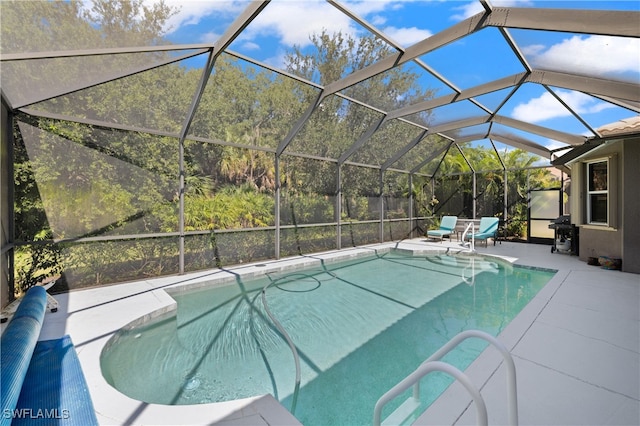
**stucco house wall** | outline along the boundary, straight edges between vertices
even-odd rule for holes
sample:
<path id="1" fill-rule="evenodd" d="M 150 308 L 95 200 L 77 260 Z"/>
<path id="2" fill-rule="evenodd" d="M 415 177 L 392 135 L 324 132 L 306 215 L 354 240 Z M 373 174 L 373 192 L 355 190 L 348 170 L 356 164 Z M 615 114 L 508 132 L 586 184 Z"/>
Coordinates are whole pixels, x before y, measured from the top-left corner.
<path id="1" fill-rule="evenodd" d="M 572 222 L 579 227 L 579 254 L 581 260 L 587 261 L 589 257 L 605 256 L 622 260 L 622 271 L 640 273 L 640 136 L 620 136 L 613 134 L 608 137 L 606 136 L 603 144 L 576 159 L 570 163 L 573 195 L 571 202 Z M 590 161 L 609 158 L 609 226 L 588 224 L 586 210 L 587 187 L 586 164 Z M 640 116 L 636 122 L 640 125 Z"/>
<path id="2" fill-rule="evenodd" d="M 640 137 L 626 140 L 623 147 L 624 151 L 623 174 L 623 216 L 624 228 L 622 248 L 624 258 L 623 267 L 624 271 L 629 272 L 640 273 Z"/>

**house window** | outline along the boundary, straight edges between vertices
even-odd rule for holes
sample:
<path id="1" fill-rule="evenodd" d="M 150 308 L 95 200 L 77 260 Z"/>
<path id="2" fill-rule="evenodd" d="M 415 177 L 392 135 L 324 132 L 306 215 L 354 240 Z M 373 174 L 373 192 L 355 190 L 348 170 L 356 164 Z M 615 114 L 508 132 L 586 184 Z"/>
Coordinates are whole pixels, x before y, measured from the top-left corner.
<path id="1" fill-rule="evenodd" d="M 599 160 L 587 163 L 587 174 L 588 178 L 587 185 L 587 223 L 597 225 L 609 225 L 609 167 L 607 160 Z"/>

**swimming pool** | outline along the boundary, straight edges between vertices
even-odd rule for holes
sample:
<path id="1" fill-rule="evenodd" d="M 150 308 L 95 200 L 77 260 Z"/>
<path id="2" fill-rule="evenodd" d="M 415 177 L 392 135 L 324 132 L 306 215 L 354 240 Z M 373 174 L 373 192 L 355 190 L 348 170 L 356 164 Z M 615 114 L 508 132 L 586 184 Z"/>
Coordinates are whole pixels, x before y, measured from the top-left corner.
<path id="1" fill-rule="evenodd" d="M 177 303 L 177 311 L 118 332 L 104 348 L 101 358 L 102 373 L 110 384 L 128 396 L 146 402 L 165 404 L 194 404 L 228 400 L 270 393 L 289 409 L 296 398 L 294 415 L 304 424 L 369 424 L 376 400 L 459 331 L 478 328 L 496 336 L 549 280 L 554 272 L 512 266 L 492 259 L 441 255 L 412 257 L 393 252 L 338 263 L 325 263 L 311 269 L 268 274 L 259 279 L 247 280 L 239 276 L 227 285 L 199 290 L 171 293 Z M 445 359 L 463 370 L 486 347 L 482 342 L 467 341 Z M 300 391 L 294 396 L 296 371 L 291 350 L 269 317 L 267 308 L 281 324 L 296 346 L 300 359 Z M 431 375 L 423 393 L 425 406 L 434 400 L 451 382 L 445 377 Z M 265 294 L 266 308 L 262 300 L 262 289 L 269 284 Z"/>

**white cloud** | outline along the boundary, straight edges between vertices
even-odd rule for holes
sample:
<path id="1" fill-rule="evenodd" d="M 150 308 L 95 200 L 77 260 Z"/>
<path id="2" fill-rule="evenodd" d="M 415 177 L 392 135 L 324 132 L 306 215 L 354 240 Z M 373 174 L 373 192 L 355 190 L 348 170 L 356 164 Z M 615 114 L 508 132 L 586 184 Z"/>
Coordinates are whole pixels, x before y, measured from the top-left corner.
<path id="1" fill-rule="evenodd" d="M 215 14 L 225 19 L 232 19 L 248 6 L 248 1 L 226 0 L 206 1 L 190 0 L 192 1 L 176 0 L 165 0 L 166 5 L 179 10 L 179 12 L 168 20 L 166 29 L 170 34 L 182 26 L 189 25 L 196 25 L 204 18 L 210 15 Z M 144 3 L 149 6 L 153 5 L 158 0 L 145 0 Z"/>
<path id="2" fill-rule="evenodd" d="M 378 15 L 376 15 L 370 18 L 370 23 L 375 26 L 383 26 L 387 21 L 387 20 L 384 16 Z"/>
<path id="3" fill-rule="evenodd" d="M 286 57 L 288 52 L 284 49 L 278 48 L 273 54 L 272 56 L 263 58 L 261 62 L 276 68 L 283 69 L 286 63 Z"/>
<path id="4" fill-rule="evenodd" d="M 260 49 L 260 45 L 254 42 L 248 41 L 243 44 L 243 49 L 250 50 L 258 50 Z"/>
<path id="5" fill-rule="evenodd" d="M 344 2 L 345 6 L 359 16 L 363 17 L 367 15 L 390 10 L 396 10 L 402 8 L 404 3 L 408 2 L 410 0 L 375 0 L 373 1 L 348 1 Z"/>
<path id="6" fill-rule="evenodd" d="M 248 27 L 246 32 L 248 37 L 253 37 L 263 34 L 268 34 L 278 36 L 282 43 L 287 46 L 298 45 L 303 47 L 310 44 L 309 35 L 325 30 L 330 34 L 340 31 L 345 35 L 355 36 L 357 31 L 356 22 L 326 2 L 317 0 L 307 0 L 300 2 L 272 1 L 254 22 Z M 357 15 L 367 19 L 367 15 L 371 15 L 372 23 L 379 26 L 384 24 L 384 18 L 377 13 L 402 7 L 403 2 L 395 0 L 379 0 L 375 1 L 345 2 L 346 7 Z M 431 35 L 427 30 L 422 30 L 415 27 L 409 28 L 401 28 L 389 27 L 385 29 L 392 39 L 404 46 L 412 44 Z"/>
<path id="7" fill-rule="evenodd" d="M 525 57 L 531 57 L 539 55 L 540 53 L 544 51 L 545 47 L 543 44 L 534 44 L 532 45 L 524 46 L 521 50 Z"/>
<path id="8" fill-rule="evenodd" d="M 450 19 L 457 21 L 461 21 L 477 14 L 484 10 L 482 6 L 479 2 L 475 1 L 461 6 L 455 7 L 454 10 L 459 10 L 461 13 L 454 14 Z"/>
<path id="9" fill-rule="evenodd" d="M 326 31 L 330 34 L 341 32 L 346 36 L 355 36 L 358 30 L 357 23 L 324 0 L 280 1 L 275 0 L 268 4 L 265 8 L 238 38 L 238 42 L 245 42 L 244 46 L 253 50 L 260 47 L 254 40 L 263 37 L 276 37 L 284 48 L 297 45 L 303 48 L 310 45 L 309 35 Z M 165 0 L 166 5 L 180 9 L 179 13 L 170 19 L 167 25 L 172 32 L 183 26 L 196 25 L 207 19 L 213 19 L 219 22 L 231 22 L 248 4 L 247 0 L 203 1 Z M 361 1 L 345 1 L 345 6 L 359 16 L 369 20 L 373 24 L 381 28 L 387 20 L 381 13 L 402 8 L 408 0 L 389 0 Z M 392 26 L 383 29 L 391 38 L 405 48 L 432 35 L 430 31 L 416 27 L 398 28 Z M 216 27 L 202 36 L 199 41 L 203 43 L 214 43 L 220 36 L 221 27 Z M 144 0 L 150 4 L 154 0 Z"/>
<path id="10" fill-rule="evenodd" d="M 208 32 L 206 33 L 201 35 L 199 41 L 199 42 L 207 44 L 212 44 L 217 40 L 220 38 L 221 34 L 213 32 Z"/>
<path id="11" fill-rule="evenodd" d="M 513 110 L 511 117 L 522 121 L 534 123 L 556 118 L 570 116 L 571 114 L 551 93 L 545 92 L 540 97 L 531 99 L 526 103 L 519 104 Z M 597 113 L 605 109 L 614 107 L 610 104 L 602 102 L 592 97 L 579 92 L 559 90 L 556 92 L 563 101 L 577 113 L 582 114 L 588 114 Z"/>
<path id="12" fill-rule="evenodd" d="M 334 7 L 321 0 L 307 0 L 294 2 L 284 1 L 272 1 L 239 36 L 238 40 L 253 43 L 247 46 L 256 46 L 253 41 L 259 37 L 272 36 L 277 37 L 284 46 L 298 45 L 303 47 L 310 44 L 309 35 L 326 29 L 330 34 L 341 30 L 343 34 L 354 34 L 356 30 L 353 21 Z M 240 12 L 247 7 L 248 1 L 231 0 L 227 1 L 202 1 L 164 0 L 168 5 L 180 8 L 180 12 L 169 20 L 168 25 L 173 27 L 171 31 L 175 31 L 179 27 L 189 25 L 196 25 L 206 18 L 230 22 L 238 16 Z M 211 30 L 200 42 L 214 42 L 220 35 Z M 151 2 L 154 0 L 145 0 Z"/>
<path id="13" fill-rule="evenodd" d="M 430 31 L 414 27 L 408 28 L 403 28 L 387 27 L 382 31 L 394 41 L 400 44 L 401 46 L 406 47 L 410 46 L 433 35 Z"/>
<path id="14" fill-rule="evenodd" d="M 532 58 L 531 63 L 537 68 L 569 71 L 586 72 L 591 75 L 609 75 L 613 73 L 638 72 L 638 65 L 640 61 L 640 39 L 605 36 L 584 36 L 576 35 L 565 39 L 545 50 L 538 49 Z"/>
<path id="15" fill-rule="evenodd" d="M 330 34 L 340 31 L 344 34 L 354 35 L 356 30 L 350 18 L 325 2 L 307 0 L 303 2 L 286 2 L 278 1 L 270 3 L 242 34 L 241 39 L 253 39 L 259 36 L 277 36 L 283 45 L 289 46 L 298 45 L 302 47 L 310 44 L 309 35 L 325 30 Z"/>

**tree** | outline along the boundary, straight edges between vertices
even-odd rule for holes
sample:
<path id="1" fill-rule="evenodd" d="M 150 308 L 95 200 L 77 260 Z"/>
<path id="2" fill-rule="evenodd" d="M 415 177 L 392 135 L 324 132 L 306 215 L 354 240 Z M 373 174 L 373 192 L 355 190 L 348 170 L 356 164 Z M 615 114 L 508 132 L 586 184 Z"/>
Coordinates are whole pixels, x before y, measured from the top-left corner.
<path id="1" fill-rule="evenodd" d="M 166 22 L 180 10 L 167 5 L 163 0 L 149 4 L 141 0 L 93 0 L 90 9 L 83 11 L 82 17 L 94 27 L 100 28 L 100 33 L 104 47 L 143 46 L 164 43 L 163 35 L 172 28 L 166 26 Z"/>
<path id="2" fill-rule="evenodd" d="M 312 48 L 305 50 L 297 46 L 285 58 L 286 70 L 303 78 L 325 85 L 341 79 L 354 71 L 375 63 L 393 53 L 393 49 L 375 36 L 356 38 L 339 33 L 331 34 L 324 31 L 310 37 Z M 333 94 L 322 101 L 287 150 L 322 157 L 337 159 L 349 149 L 369 128 L 382 118 L 379 113 Z M 345 89 L 344 94 L 357 100 L 391 111 L 409 103 L 415 103 L 433 97 L 434 92 L 420 87 L 415 73 L 395 69 Z M 409 126 L 391 123 L 384 129 L 384 135 L 369 139 L 353 154 L 357 162 L 372 164 L 392 156 L 415 137 L 414 129 Z M 326 169 L 336 169 L 331 163 L 306 161 L 303 169 L 296 169 L 297 178 L 307 190 L 332 195 L 336 186 L 335 173 Z M 345 191 L 346 211 L 351 213 L 358 197 L 371 198 L 380 192 L 378 181 L 367 171 L 358 174 L 353 167 L 349 167 L 349 173 L 343 173 L 342 187 Z M 402 182 L 398 182 L 397 187 L 402 187 Z"/>
<path id="3" fill-rule="evenodd" d="M 14 162 L 16 237 L 18 241 L 50 240 L 131 231 L 130 223 L 136 222 L 136 229 L 150 231 L 162 229 L 160 212 L 171 198 L 167 185 L 177 177 L 176 141 L 139 134 L 105 130 L 69 122 L 18 115 L 19 127 L 14 130 Z M 164 23 L 177 11 L 161 3 L 148 7 L 141 1 L 100 1 L 92 2 L 92 10 L 84 10 L 81 2 L 12 2 L 3 4 L 1 17 L 3 29 L 1 48 L 3 53 L 73 49 L 157 43 L 162 38 Z M 175 88 L 167 88 L 164 94 L 147 88 L 151 85 L 163 88 L 155 82 L 172 77 L 181 82 L 174 66 L 160 69 L 32 105 L 33 109 L 155 128 L 176 121 L 157 113 L 136 120 L 142 105 L 157 104 L 168 105 L 164 111 L 173 112 L 181 108 L 151 98 L 173 99 L 169 94 Z M 139 55 L 136 63 L 127 55 L 118 55 L 49 60 L 39 67 L 23 62 L 3 68 L 3 80 L 13 78 L 19 91 L 23 80 L 26 98 L 41 91 L 40 96 L 46 96 L 47 91 L 71 89 L 96 76 L 90 70 L 103 72 L 126 66 L 136 66 L 149 60 L 148 55 Z M 19 247 L 16 251 L 17 275 L 25 290 L 48 274 L 60 273 L 62 259 L 58 244 L 44 243 Z M 136 182 L 136 188 L 123 186 L 127 178 Z M 156 155 L 148 155 L 151 148 Z"/>

